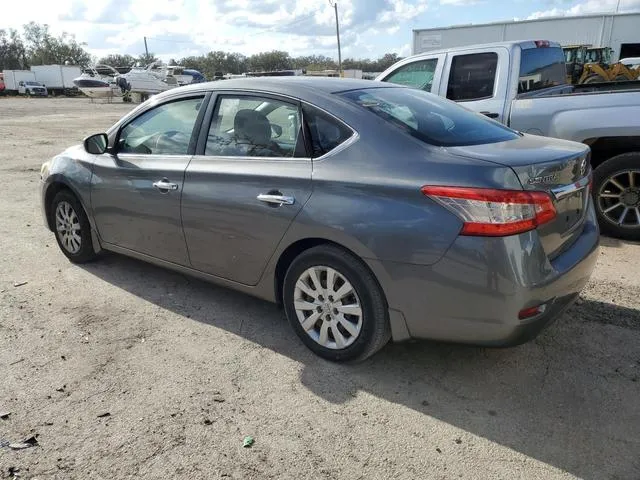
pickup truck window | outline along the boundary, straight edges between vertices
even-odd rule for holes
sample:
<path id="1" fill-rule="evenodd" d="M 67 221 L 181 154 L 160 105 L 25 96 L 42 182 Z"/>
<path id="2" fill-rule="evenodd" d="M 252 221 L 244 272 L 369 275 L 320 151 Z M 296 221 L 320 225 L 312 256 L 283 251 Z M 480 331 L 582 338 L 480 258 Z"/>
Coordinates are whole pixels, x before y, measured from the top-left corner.
<path id="1" fill-rule="evenodd" d="M 566 83 L 566 74 L 565 57 L 562 48 L 543 48 L 536 48 L 522 49 L 518 89 L 519 94 L 526 93 L 550 87 L 561 85 Z"/>
<path id="2" fill-rule="evenodd" d="M 447 98 L 454 101 L 468 101 L 484 99 L 493 97 L 494 86 L 498 61 L 498 55 L 494 52 L 480 53 L 454 56 L 452 60 L 447 91 Z"/>
<path id="3" fill-rule="evenodd" d="M 340 95 L 412 136 L 426 143 L 437 146 L 461 146 L 494 143 L 520 138 L 516 132 L 496 122 L 487 119 L 483 116 L 439 97 L 416 89 L 415 88 L 377 88 L 348 91 Z"/>
<path id="4" fill-rule="evenodd" d="M 385 78 L 383 81 L 394 83 L 424 90 L 430 92 L 432 87 L 434 75 L 438 60 L 437 58 L 433 58 L 410 63 L 402 66 Z"/>

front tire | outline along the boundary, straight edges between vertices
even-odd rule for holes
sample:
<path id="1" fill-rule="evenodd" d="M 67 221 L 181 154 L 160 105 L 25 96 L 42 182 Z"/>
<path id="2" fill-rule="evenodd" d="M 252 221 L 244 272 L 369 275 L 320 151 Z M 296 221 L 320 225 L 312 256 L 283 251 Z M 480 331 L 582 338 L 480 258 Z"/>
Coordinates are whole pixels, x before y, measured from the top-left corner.
<path id="1" fill-rule="evenodd" d="M 75 196 L 69 190 L 62 190 L 55 195 L 50 208 L 51 222 L 54 227 L 56 240 L 62 252 L 71 262 L 80 264 L 94 260 L 97 256 L 92 243 L 91 226 L 82 206 Z"/>
<path id="2" fill-rule="evenodd" d="M 387 306 L 383 293 L 374 276 L 360 260 L 342 249 L 329 245 L 322 245 L 305 251 L 292 262 L 285 276 L 283 291 L 283 301 L 287 319 L 298 336 L 308 348 L 321 357 L 333 361 L 361 361 L 371 356 L 384 346 L 391 337 Z"/>
<path id="3" fill-rule="evenodd" d="M 613 237 L 629 240 L 640 241 L 640 152 L 633 152 L 615 156 L 603 163 L 594 170 L 593 181 L 593 199 L 600 228 L 602 232 Z"/>
<path id="4" fill-rule="evenodd" d="M 585 84 L 601 83 L 606 81 L 606 79 L 599 75 L 595 74 L 587 77 L 582 83 Z"/>

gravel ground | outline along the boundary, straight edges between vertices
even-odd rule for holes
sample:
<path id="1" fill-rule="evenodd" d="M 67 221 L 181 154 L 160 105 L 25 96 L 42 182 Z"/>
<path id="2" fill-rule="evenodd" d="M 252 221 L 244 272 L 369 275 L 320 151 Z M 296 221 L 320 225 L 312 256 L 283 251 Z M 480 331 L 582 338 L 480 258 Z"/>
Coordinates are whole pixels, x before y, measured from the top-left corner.
<path id="1" fill-rule="evenodd" d="M 0 173 L 2 179 L 0 245 L 4 260 L 0 274 L 0 417 L 0 441 L 16 442 L 37 435 L 38 446 L 18 451 L 0 447 L 0 478 L 66 479 L 176 478 L 295 479 L 450 479 L 640 479 L 640 246 L 604 238 L 597 270 L 577 304 L 537 340 L 513 349 L 487 349 L 421 342 L 389 345 L 369 361 L 353 366 L 336 365 L 320 360 L 299 343 L 277 306 L 120 256 L 110 255 L 91 265 L 74 266 L 59 252 L 52 233 L 44 228 L 38 204 L 39 168 L 42 161 L 86 135 L 104 129 L 132 107 L 124 104 L 92 104 L 86 99 L 0 99 Z M 255 437 L 253 448 L 242 448 L 244 436 Z"/>

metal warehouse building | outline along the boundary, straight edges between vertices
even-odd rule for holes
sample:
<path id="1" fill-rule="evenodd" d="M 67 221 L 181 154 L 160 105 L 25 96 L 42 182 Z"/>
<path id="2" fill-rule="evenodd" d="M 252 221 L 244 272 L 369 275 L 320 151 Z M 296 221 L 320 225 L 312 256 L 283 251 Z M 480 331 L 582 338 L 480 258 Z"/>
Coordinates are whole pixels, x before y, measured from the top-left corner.
<path id="1" fill-rule="evenodd" d="M 613 51 L 613 60 L 626 57 L 640 57 L 640 13 L 606 14 L 545 18 L 535 20 L 513 21 L 474 25 L 464 25 L 435 29 L 421 29 L 413 31 L 413 53 L 417 54 L 431 50 L 502 41 L 535 39 L 556 41 L 562 45 L 579 44 L 589 44 L 599 47 L 611 47 Z"/>

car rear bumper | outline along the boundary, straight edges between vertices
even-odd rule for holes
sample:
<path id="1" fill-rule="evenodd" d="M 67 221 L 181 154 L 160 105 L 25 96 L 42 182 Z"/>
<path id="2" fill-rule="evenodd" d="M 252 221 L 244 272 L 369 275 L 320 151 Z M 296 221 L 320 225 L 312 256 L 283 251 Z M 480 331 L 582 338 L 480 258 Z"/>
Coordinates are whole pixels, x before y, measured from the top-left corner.
<path id="1" fill-rule="evenodd" d="M 499 238 L 460 236 L 436 264 L 427 266 L 378 261 L 368 261 L 386 293 L 390 310 L 402 312 L 409 337 L 493 346 L 508 346 L 523 343 L 533 338 L 561 314 L 577 297 L 588 281 L 597 261 L 599 241 L 599 231 L 591 201 L 582 233 L 569 248 L 553 260 L 549 260 L 535 231 L 519 235 Z M 521 310 L 545 304 L 544 312 L 525 320 L 518 319 Z"/>

